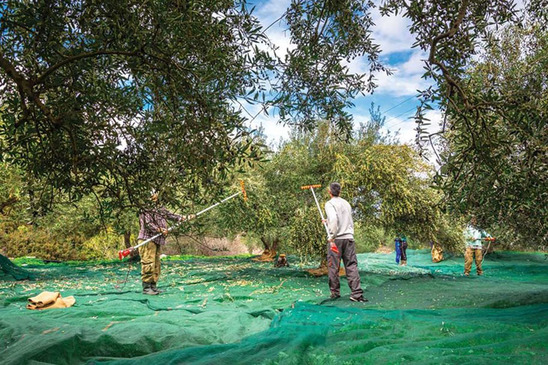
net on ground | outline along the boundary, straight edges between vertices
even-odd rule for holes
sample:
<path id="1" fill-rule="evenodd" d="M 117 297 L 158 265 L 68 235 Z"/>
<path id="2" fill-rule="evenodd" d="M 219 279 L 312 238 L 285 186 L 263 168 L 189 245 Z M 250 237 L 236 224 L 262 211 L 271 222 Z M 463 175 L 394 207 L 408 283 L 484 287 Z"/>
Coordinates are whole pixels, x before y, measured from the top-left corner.
<path id="1" fill-rule="evenodd" d="M 165 292 L 158 296 L 142 296 L 138 265 L 125 263 L 28 265 L 25 269 L 36 277 L 36 281 L 16 281 L 5 275 L 0 277 L 0 362 L 4 364 L 41 363 L 64 364 L 161 364 L 372 364 L 509 363 L 548 364 L 548 273 L 546 255 L 523 253 L 494 253 L 484 261 L 484 276 L 463 277 L 463 257 L 454 257 L 437 264 L 431 263 L 429 250 L 409 250 L 407 267 L 396 266 L 393 254 L 358 254 L 362 285 L 370 302 L 366 304 L 350 302 L 345 279 L 341 280 L 341 298 L 331 302 L 326 277 L 312 277 L 294 264 L 297 259 L 289 257 L 291 268 L 275 268 L 269 263 L 256 263 L 247 258 L 225 258 L 164 261 L 160 287 Z M 46 290 L 74 296 L 77 302 L 72 308 L 30 312 L 24 308 L 28 298 Z"/>

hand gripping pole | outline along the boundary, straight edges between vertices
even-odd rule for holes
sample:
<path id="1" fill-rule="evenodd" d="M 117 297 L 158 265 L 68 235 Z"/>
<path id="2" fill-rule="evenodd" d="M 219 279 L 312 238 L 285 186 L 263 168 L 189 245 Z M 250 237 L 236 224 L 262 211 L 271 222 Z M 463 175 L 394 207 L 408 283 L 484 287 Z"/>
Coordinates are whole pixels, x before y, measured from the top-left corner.
<path id="1" fill-rule="evenodd" d="M 244 201 L 247 201 L 247 195 L 245 189 L 245 185 L 243 180 L 240 181 L 241 191 L 238 192 L 214 204 L 195 214 L 192 218 L 186 219 L 168 228 L 168 232 L 179 226 L 183 222 L 190 219 L 197 217 L 225 202 L 241 194 L 243 195 Z M 148 243 L 161 236 L 164 233 L 160 233 L 142 242 L 135 246 L 119 251 L 119 259 L 121 260 L 125 257 L 131 254 L 131 252 Z"/>
<path id="2" fill-rule="evenodd" d="M 482 259 L 481 263 L 482 265 L 485 258 L 485 257 L 488 253 L 491 245 L 492 243 L 493 245 L 496 240 L 496 238 L 494 237 L 486 237 L 481 240 L 483 240 L 488 242 L 488 244 L 487 248 L 484 253 L 482 251 Z"/>

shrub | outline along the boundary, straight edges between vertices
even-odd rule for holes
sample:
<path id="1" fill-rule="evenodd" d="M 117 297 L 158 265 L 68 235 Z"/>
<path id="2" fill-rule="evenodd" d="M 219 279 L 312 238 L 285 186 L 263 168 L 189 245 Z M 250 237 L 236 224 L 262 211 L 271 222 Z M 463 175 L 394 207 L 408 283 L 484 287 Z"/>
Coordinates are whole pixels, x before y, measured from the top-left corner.
<path id="1" fill-rule="evenodd" d="M 0 238 L 5 245 L 6 254 L 10 257 L 33 256 L 47 260 L 78 260 L 82 258 L 77 249 L 81 244 L 83 237 L 78 235 L 59 237 L 48 230 L 43 228 L 25 225 L 21 225 L 15 230 L 9 233 L 2 233 Z"/>
<path id="2" fill-rule="evenodd" d="M 116 259 L 118 254 L 119 249 L 123 247 L 123 238 L 115 233 L 112 227 L 108 227 L 106 231 L 102 231 L 98 234 L 83 242 L 81 250 L 81 254 L 88 260 L 95 260 Z"/>
<path id="3" fill-rule="evenodd" d="M 381 227 L 367 225 L 363 225 L 359 223 L 355 222 L 354 229 L 354 236 L 356 244 L 356 249 L 357 253 L 370 252 L 374 252 L 379 246 L 384 245 L 389 245 L 392 241 L 392 239 L 386 235 L 384 229 Z"/>

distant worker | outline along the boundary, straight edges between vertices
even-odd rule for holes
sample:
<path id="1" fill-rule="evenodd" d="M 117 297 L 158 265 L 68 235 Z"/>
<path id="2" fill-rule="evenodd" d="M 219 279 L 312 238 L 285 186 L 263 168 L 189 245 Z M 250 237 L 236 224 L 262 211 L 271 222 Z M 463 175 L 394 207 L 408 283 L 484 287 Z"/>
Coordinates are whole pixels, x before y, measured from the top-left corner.
<path id="1" fill-rule="evenodd" d="M 193 215 L 189 216 L 181 216 L 171 212 L 165 208 L 158 205 L 158 193 L 153 193 L 151 197 L 152 207 L 141 212 L 139 218 L 140 226 L 140 230 L 138 238 L 139 243 L 155 236 L 159 233 L 163 234 L 139 248 L 139 253 L 141 260 L 141 273 L 143 290 L 142 294 L 152 295 L 156 295 L 160 293 L 157 286 L 161 270 L 160 264 L 161 246 L 165 245 L 168 232 L 167 219 L 173 220 L 179 222 L 193 218 Z"/>
<path id="2" fill-rule="evenodd" d="M 469 276 L 474 258 L 476 265 L 477 275 L 483 275 L 482 264 L 482 251 L 483 247 L 482 240 L 491 237 L 483 231 L 477 229 L 476 226 L 477 222 L 475 217 L 472 217 L 468 226 L 464 234 L 466 243 L 465 260 L 464 275 Z"/>
<path id="3" fill-rule="evenodd" d="M 279 268 L 282 267 L 289 267 L 289 264 L 286 258 L 286 255 L 284 254 L 280 254 L 275 264 L 275 267 Z"/>
<path id="4" fill-rule="evenodd" d="M 396 256 L 395 261 L 398 265 L 400 263 L 401 257 L 401 240 L 399 236 L 398 235 L 395 239 L 395 248 Z"/>
<path id="5" fill-rule="evenodd" d="M 331 298 L 335 299 L 340 297 L 340 284 L 339 275 L 340 259 L 342 258 L 346 272 L 347 281 L 351 291 L 350 301 L 359 302 L 367 302 L 368 300 L 363 297 L 363 291 L 361 286 L 355 247 L 355 242 L 353 236 L 354 232 L 351 206 L 347 201 L 340 197 L 341 186 L 338 182 L 334 182 L 329 185 L 328 191 L 331 198 L 325 205 L 325 210 L 327 218 L 327 225 L 329 230 L 328 241 L 328 267 L 329 285 L 331 293 Z"/>
<path id="6" fill-rule="evenodd" d="M 401 247 L 401 261 L 400 265 L 403 266 L 407 266 L 407 256 L 406 251 L 408 246 L 407 239 L 405 235 L 404 235 L 400 237 Z"/>

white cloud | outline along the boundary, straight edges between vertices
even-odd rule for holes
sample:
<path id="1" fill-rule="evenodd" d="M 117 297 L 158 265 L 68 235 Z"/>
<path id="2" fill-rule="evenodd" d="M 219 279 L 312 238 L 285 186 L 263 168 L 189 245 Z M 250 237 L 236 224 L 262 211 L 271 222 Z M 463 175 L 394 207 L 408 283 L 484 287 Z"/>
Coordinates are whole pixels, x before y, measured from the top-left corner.
<path id="1" fill-rule="evenodd" d="M 392 75 L 387 75 L 384 73 L 378 73 L 376 76 L 378 86 L 375 92 L 382 94 L 388 94 L 394 96 L 408 96 L 417 94 L 417 90 L 421 90 L 426 88 L 432 83 L 429 81 L 422 78 L 424 71 L 423 67 L 426 56 L 423 52 L 417 51 L 413 51 L 405 62 L 391 66 L 393 73 Z"/>
<path id="2" fill-rule="evenodd" d="M 416 133 L 417 133 L 416 128 L 417 126 L 414 119 L 409 117 L 414 116 L 415 111 L 413 110 L 407 115 L 400 117 L 390 117 L 388 114 L 386 121 L 385 130 L 390 130 L 394 132 L 399 131 L 399 138 L 402 143 L 413 144 L 415 143 Z M 425 118 L 430 120 L 430 124 L 427 129 L 429 133 L 434 133 L 440 130 L 439 124 L 442 119 L 442 115 L 440 111 L 436 110 L 430 110 L 425 113 Z"/>
<path id="3" fill-rule="evenodd" d="M 381 130 L 382 134 L 386 134 L 390 131 L 393 136 L 397 132 L 399 141 L 404 144 L 415 145 L 416 129 L 417 126 L 413 117 L 416 110 L 416 106 L 414 107 L 410 107 L 403 115 L 396 113 L 392 114 L 388 113 L 385 116 L 385 125 Z M 430 110 L 425 113 L 425 117 L 429 120 L 431 125 L 427 127 L 428 133 L 433 133 L 437 132 L 441 129 L 440 124 L 442 120 L 442 115 L 440 111 L 436 110 Z M 370 114 L 355 114 L 354 119 L 357 126 L 360 123 L 365 123 L 370 120 Z"/>
<path id="4" fill-rule="evenodd" d="M 235 105 L 242 115 L 246 115 L 249 121 L 247 127 L 254 129 L 259 129 L 261 126 L 264 130 L 264 133 L 268 139 L 267 144 L 276 143 L 281 139 L 288 139 L 290 128 L 279 123 L 277 117 L 271 113 L 267 115 L 262 111 L 261 105 L 257 104 L 250 104 L 242 100 L 239 101 L 243 104 Z M 242 108 L 245 107 L 245 110 Z"/>
<path id="5" fill-rule="evenodd" d="M 402 73 L 407 74 L 423 74 L 425 70 L 424 69 L 425 61 L 428 57 L 425 52 L 414 50 L 409 59 L 399 67 Z"/>
<path id="6" fill-rule="evenodd" d="M 290 41 L 290 38 L 287 34 L 287 24 L 282 20 L 280 18 L 290 5 L 290 0 L 273 0 L 265 2 L 256 5 L 255 14 L 265 29 L 268 28 L 265 33 L 273 44 L 278 48 L 276 52 L 278 56 L 283 59 L 289 50 L 295 47 Z M 267 50 L 267 46 L 261 46 L 261 50 Z"/>
<path id="7" fill-rule="evenodd" d="M 400 15 L 382 16 L 377 8 L 374 8 L 371 13 L 375 25 L 372 29 L 372 34 L 376 44 L 377 42 L 381 47 L 383 54 L 388 54 L 396 52 L 408 51 L 415 40 L 413 35 L 410 33 L 409 28 L 410 23 L 409 20 L 404 18 Z"/>
<path id="8" fill-rule="evenodd" d="M 281 124 L 282 123 L 277 122 L 277 118 L 270 116 L 265 116 L 264 114 L 260 114 L 251 124 L 252 128 L 258 129 L 261 125 L 264 129 L 264 133 L 268 138 L 268 142 L 269 144 L 273 143 L 276 144 L 282 139 L 287 140 L 289 136 L 290 128 Z"/>
<path id="9" fill-rule="evenodd" d="M 417 49 L 412 49 L 411 46 L 415 40 L 409 29 L 410 22 L 400 15 L 385 17 L 381 16 L 376 7 L 371 13 L 375 24 L 372 28 L 372 34 L 375 43 L 380 44 L 384 63 L 393 70 L 393 74 L 389 76 L 383 73 L 376 74 L 378 87 L 375 91 L 376 97 L 381 99 L 380 105 L 382 109 L 387 109 L 394 104 L 393 98 L 416 95 L 418 90 L 427 88 L 431 82 L 420 77 L 424 74 L 423 64 L 428 55 Z M 283 58 L 289 49 L 293 47 L 286 33 L 287 29 L 286 23 L 277 21 L 290 4 L 290 0 L 272 0 L 258 3 L 256 7 L 255 14 L 261 21 L 264 27 L 270 26 L 267 33 L 272 42 L 279 47 L 277 54 Z M 404 143 L 414 144 L 416 134 L 414 121 L 410 119 L 401 119 L 414 114 L 414 110 L 399 117 L 400 107 L 399 112 L 394 112 L 395 117 L 386 114 L 388 127 L 392 130 L 400 128 L 400 140 Z M 256 129 L 261 123 L 270 142 L 277 142 L 280 137 L 287 138 L 290 129 L 277 123 L 277 118 L 271 115 L 259 114 L 250 125 Z M 367 73 L 370 65 L 365 57 L 346 64 L 353 73 Z M 354 117 L 357 126 L 360 121 L 369 120 L 369 115 L 359 115 L 359 110 L 367 110 L 368 106 L 364 105 L 366 98 L 355 99 L 356 107 L 351 113 L 356 113 Z M 245 106 L 253 116 L 258 112 L 258 108 Z M 433 118 L 440 117 L 432 114 Z"/>
<path id="10" fill-rule="evenodd" d="M 259 3 L 261 4 L 256 4 L 255 13 L 255 14 L 263 23 L 266 27 L 277 19 L 286 11 L 290 4 L 292 0 L 272 0 L 268 1 Z M 250 5 L 255 5 L 251 2 Z"/>
<path id="11" fill-rule="evenodd" d="M 276 55 L 283 60 L 287 54 L 289 50 L 295 49 L 295 45 L 290 42 L 290 38 L 285 34 L 285 28 L 278 25 L 274 25 L 273 27 L 269 29 L 266 33 L 268 37 L 274 46 L 277 47 L 276 51 Z M 263 50 L 268 50 L 264 44 L 259 47 Z"/>
<path id="12" fill-rule="evenodd" d="M 424 80 L 421 80 L 420 75 L 403 76 L 395 74 L 388 76 L 383 74 L 377 75 L 377 82 L 378 86 L 375 92 L 379 94 L 383 94 L 390 95 L 394 97 L 417 95 L 417 89 L 421 89 L 425 85 Z"/>
<path id="13" fill-rule="evenodd" d="M 393 133 L 398 132 L 398 136 L 401 143 L 416 147 L 416 136 L 417 132 L 416 130 L 417 126 L 414 119 L 402 119 L 396 118 L 387 123 L 387 128 L 384 129 L 385 133 L 389 130 Z M 439 110 L 430 110 L 425 113 L 425 118 L 430 120 L 430 124 L 427 128 L 428 133 L 431 134 L 441 131 L 441 124 L 443 116 Z M 436 160 L 436 155 L 431 145 L 429 143 L 423 146 L 424 150 L 424 156 L 427 157 L 429 162 L 437 168 L 439 166 Z M 434 137 L 434 145 L 436 142 L 436 137 Z"/>

